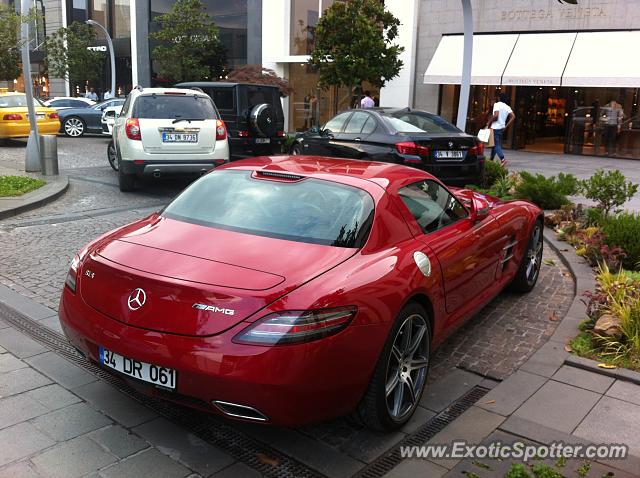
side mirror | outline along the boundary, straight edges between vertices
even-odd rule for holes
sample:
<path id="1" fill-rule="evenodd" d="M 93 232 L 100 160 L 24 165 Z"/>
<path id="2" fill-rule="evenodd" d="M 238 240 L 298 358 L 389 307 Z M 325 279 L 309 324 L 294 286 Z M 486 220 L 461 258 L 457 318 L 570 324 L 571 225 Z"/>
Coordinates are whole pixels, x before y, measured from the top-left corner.
<path id="1" fill-rule="evenodd" d="M 486 218 L 489 214 L 489 209 L 490 209 L 488 201 L 474 194 L 469 199 L 467 203 L 465 200 L 465 205 L 469 211 L 469 217 L 473 223 L 479 222 Z"/>
<path id="2" fill-rule="evenodd" d="M 316 134 L 321 134 L 321 131 L 319 127 L 318 126 L 314 126 L 309 129 L 309 133 Z"/>

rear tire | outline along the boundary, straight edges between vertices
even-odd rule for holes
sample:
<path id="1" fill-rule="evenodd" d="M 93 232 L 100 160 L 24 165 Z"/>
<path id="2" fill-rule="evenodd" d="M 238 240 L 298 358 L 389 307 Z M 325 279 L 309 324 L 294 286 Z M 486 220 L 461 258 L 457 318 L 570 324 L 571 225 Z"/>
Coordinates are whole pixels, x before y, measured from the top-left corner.
<path id="1" fill-rule="evenodd" d="M 537 281 L 541 267 L 543 248 L 543 223 L 539 218 L 535 223 L 530 237 L 526 251 L 522 259 L 518 270 L 510 286 L 511 290 L 524 293 L 529 292 L 533 289 Z"/>
<path id="2" fill-rule="evenodd" d="M 369 428 L 384 431 L 394 430 L 403 426 L 411 417 L 417 408 L 425 387 L 430 361 L 430 352 L 432 333 L 428 313 L 418 304 L 413 302 L 406 305 L 399 314 L 390 332 L 366 392 L 355 413 L 355 418 Z"/>
<path id="3" fill-rule="evenodd" d="M 135 190 L 135 175 L 129 174 L 124 173 L 122 169 L 121 161 L 119 161 L 118 168 L 118 174 L 119 188 L 121 192 L 130 192 Z"/>
<path id="4" fill-rule="evenodd" d="M 119 167 L 119 161 L 117 155 L 117 151 L 115 146 L 113 140 L 111 140 L 108 145 L 107 150 L 107 158 L 110 165 L 114 171 L 118 171 Z"/>
<path id="5" fill-rule="evenodd" d="M 292 146 L 290 154 L 293 155 L 302 155 L 302 148 L 300 144 L 298 143 L 296 143 Z"/>

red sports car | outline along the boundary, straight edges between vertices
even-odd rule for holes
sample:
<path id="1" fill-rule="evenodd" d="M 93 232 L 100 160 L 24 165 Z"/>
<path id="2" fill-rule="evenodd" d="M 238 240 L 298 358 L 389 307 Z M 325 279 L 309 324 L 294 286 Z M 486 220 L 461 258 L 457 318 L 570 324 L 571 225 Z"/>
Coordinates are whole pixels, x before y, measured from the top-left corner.
<path id="1" fill-rule="evenodd" d="M 364 424 L 377 429 L 395 429 L 405 423 L 416 409 L 425 385 L 431 353 L 444 339 L 507 286 L 525 293 L 535 286 L 542 256 L 542 211 L 524 201 L 503 202 L 465 189 L 448 189 L 428 173 L 400 165 L 302 156 L 250 158 L 220 167 L 192 184 L 162 211 L 105 235 L 86 246 L 73 259 L 61 298 L 59 314 L 66 336 L 84 355 L 148 393 L 204 410 L 239 419 L 289 426 L 324 420 L 353 412 Z"/>

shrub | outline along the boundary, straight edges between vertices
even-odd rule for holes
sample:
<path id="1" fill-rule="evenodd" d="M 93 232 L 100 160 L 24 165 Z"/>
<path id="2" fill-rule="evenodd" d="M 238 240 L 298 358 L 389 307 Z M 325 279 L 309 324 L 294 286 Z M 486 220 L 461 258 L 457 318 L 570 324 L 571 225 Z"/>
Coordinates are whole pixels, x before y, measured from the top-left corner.
<path id="1" fill-rule="evenodd" d="M 618 208 L 631 198 L 638 190 L 638 185 L 626 180 L 625 176 L 618 170 L 605 171 L 599 168 L 589 179 L 580 181 L 580 191 L 588 198 L 597 202 L 599 208 L 602 209 L 605 216 Z"/>
<path id="2" fill-rule="evenodd" d="M 484 173 L 482 183 L 482 188 L 491 188 L 497 180 L 503 178 L 507 176 L 507 171 L 503 167 L 498 161 L 492 161 L 490 160 L 485 162 Z"/>
<path id="3" fill-rule="evenodd" d="M 626 254 L 626 258 L 622 262 L 623 266 L 628 269 L 640 269 L 640 214 L 636 214 L 628 212 L 624 212 L 616 215 L 607 217 L 602 227 L 606 237 L 604 242 L 611 247 L 618 247 L 624 250 Z"/>
<path id="4" fill-rule="evenodd" d="M 597 228 L 591 227 L 573 232 L 570 242 L 577 247 L 576 253 L 581 256 L 587 259 L 591 266 L 596 266 L 600 264 L 605 264 L 609 269 L 619 270 L 627 256 L 623 249 L 619 247 L 610 247 L 606 242 L 606 235 Z"/>
<path id="5" fill-rule="evenodd" d="M 572 194 L 576 194 L 577 180 L 574 175 L 561 173 L 557 177 L 553 176 L 547 178 L 541 174 L 534 175 L 527 172 L 520 172 L 520 182 L 515 185 L 515 194 L 517 198 L 528 200 L 536 204 L 543 209 L 558 209 L 562 206 L 570 203 L 566 196 Z"/>
<path id="6" fill-rule="evenodd" d="M 586 208 L 585 213 L 586 225 L 590 227 L 599 227 L 603 225 L 604 221 L 604 214 L 602 209 L 598 208 Z"/>

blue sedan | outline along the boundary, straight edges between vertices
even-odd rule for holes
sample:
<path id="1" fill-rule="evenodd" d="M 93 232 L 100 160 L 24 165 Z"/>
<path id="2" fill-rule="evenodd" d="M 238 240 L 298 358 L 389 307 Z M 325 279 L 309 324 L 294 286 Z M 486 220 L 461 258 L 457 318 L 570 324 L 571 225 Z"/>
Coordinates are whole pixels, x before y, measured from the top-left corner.
<path id="1" fill-rule="evenodd" d="M 113 98 L 94 105 L 90 107 L 62 109 L 58 111 L 61 125 L 60 132 L 70 137 L 80 137 L 87 133 L 102 134 L 102 130 L 101 119 L 103 110 L 108 107 L 115 106 L 120 106 L 124 104 L 125 98 Z"/>

